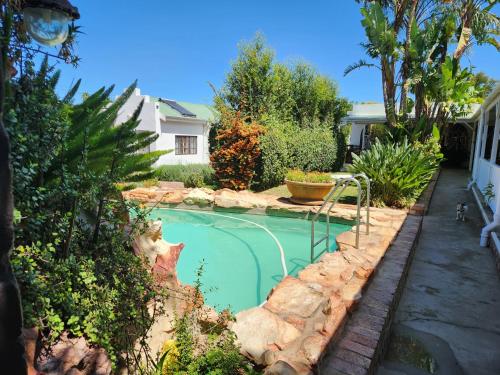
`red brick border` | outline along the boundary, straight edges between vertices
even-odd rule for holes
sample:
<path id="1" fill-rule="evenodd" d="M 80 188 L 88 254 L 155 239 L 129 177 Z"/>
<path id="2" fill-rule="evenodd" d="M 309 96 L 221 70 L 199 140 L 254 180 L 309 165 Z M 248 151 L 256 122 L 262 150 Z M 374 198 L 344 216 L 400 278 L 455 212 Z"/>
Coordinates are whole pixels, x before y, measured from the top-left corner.
<path id="1" fill-rule="evenodd" d="M 411 215 L 415 215 L 422 216 L 426 215 L 431 201 L 435 186 L 439 177 L 440 173 L 440 169 L 434 174 L 434 175 L 428 185 L 419 198 L 415 204 L 411 207 L 409 212 Z"/>

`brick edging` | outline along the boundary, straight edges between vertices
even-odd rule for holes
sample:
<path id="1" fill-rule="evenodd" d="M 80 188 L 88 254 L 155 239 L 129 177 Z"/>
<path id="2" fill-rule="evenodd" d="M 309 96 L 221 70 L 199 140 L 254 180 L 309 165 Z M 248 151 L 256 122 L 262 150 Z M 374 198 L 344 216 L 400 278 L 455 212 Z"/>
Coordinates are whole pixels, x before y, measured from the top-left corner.
<path id="1" fill-rule="evenodd" d="M 410 208 L 409 213 L 411 215 L 424 216 L 427 214 L 434 191 L 436 185 L 440 175 L 441 170 L 438 169 L 432 178 L 428 185 L 419 198 L 415 204 Z"/>
<path id="2" fill-rule="evenodd" d="M 380 360 L 383 358 L 390 334 L 391 327 L 404 286 L 421 230 L 423 218 L 422 216 L 408 216 L 405 221 L 396 239 L 390 247 L 365 292 L 357 308 L 347 322 L 341 336 L 331 350 L 318 367 L 317 374 L 322 375 L 362 375 L 374 373 Z"/>

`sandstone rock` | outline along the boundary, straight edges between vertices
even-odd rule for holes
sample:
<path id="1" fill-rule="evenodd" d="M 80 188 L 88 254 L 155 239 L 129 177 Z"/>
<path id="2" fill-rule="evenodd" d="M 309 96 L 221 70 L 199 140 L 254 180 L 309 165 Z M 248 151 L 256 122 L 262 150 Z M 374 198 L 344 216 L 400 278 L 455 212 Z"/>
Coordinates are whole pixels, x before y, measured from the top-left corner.
<path id="1" fill-rule="evenodd" d="M 268 206 L 268 202 L 266 198 L 254 193 L 247 191 L 236 191 L 228 189 L 222 189 L 214 192 L 214 202 L 217 207 L 228 208 L 241 208 L 245 209 L 258 208 L 265 208 Z"/>
<path id="2" fill-rule="evenodd" d="M 37 327 L 27 329 L 25 328 L 22 329 L 25 346 L 25 354 L 27 365 L 28 375 L 37 375 L 37 372 L 34 366 L 35 364 L 37 343 L 38 341 L 39 331 Z"/>
<path id="3" fill-rule="evenodd" d="M 195 188 L 190 191 L 184 199 L 183 202 L 186 204 L 191 205 L 206 206 L 210 205 L 214 202 L 214 198 L 212 193 L 211 193 L 206 189 Z"/>
<path id="4" fill-rule="evenodd" d="M 284 361 L 280 360 L 275 363 L 271 366 L 265 371 L 265 375 L 297 375 L 299 374 L 291 365 Z"/>
<path id="5" fill-rule="evenodd" d="M 353 278 L 342 290 L 341 295 L 342 299 L 348 310 L 352 310 L 356 303 L 361 299 L 362 295 L 363 288 L 365 285 L 366 281 L 358 278 Z"/>
<path id="6" fill-rule="evenodd" d="M 316 364 L 318 361 L 329 341 L 328 338 L 320 334 L 313 334 L 304 339 L 301 349 L 307 361 L 312 365 Z"/>
<path id="7" fill-rule="evenodd" d="M 158 185 L 160 189 L 168 190 L 169 189 L 184 189 L 185 187 L 184 183 L 183 182 L 165 181 L 159 181 Z"/>
<path id="8" fill-rule="evenodd" d="M 178 204 L 182 203 L 185 197 L 185 193 L 184 190 L 174 190 L 170 191 L 165 191 L 158 194 L 155 201 L 158 202 L 158 201 L 164 203 Z"/>
<path id="9" fill-rule="evenodd" d="M 328 288 L 336 290 L 341 290 L 346 283 L 340 277 L 340 273 L 339 269 L 332 267 L 331 268 L 326 266 L 320 262 L 321 263 L 312 264 L 306 267 L 306 268 L 299 272 L 299 279 L 305 282 L 310 283 L 316 283 Z"/>
<path id="10" fill-rule="evenodd" d="M 303 318 L 309 318 L 318 308 L 321 304 L 326 302 L 324 295 L 319 291 L 317 285 L 305 283 L 298 279 L 288 276 L 276 286 L 264 307 L 269 310 L 283 317 L 290 315 L 294 315 Z"/>
<path id="11" fill-rule="evenodd" d="M 171 244 L 162 239 L 162 224 L 160 220 L 150 223 L 145 233 L 134 239 L 133 244 L 133 248 L 136 255 L 145 257 L 149 264 L 153 273 L 160 282 L 165 282 L 177 287 L 178 283 L 176 272 L 176 266 L 180 253 L 184 249 L 184 244 Z"/>
<path id="12" fill-rule="evenodd" d="M 259 364 L 265 364 L 265 352 L 275 345 L 279 348 L 283 348 L 288 344 L 296 339 L 300 336 L 300 331 L 271 312 L 261 307 L 256 307 L 251 309 L 242 311 L 236 315 L 236 321 L 231 328 L 235 333 L 241 346 L 241 350 L 243 354 L 249 357 Z"/>
<path id="13" fill-rule="evenodd" d="M 341 329 L 347 318 L 347 311 L 346 307 L 340 298 L 336 295 L 332 295 L 329 300 L 326 311 L 325 310 L 326 317 L 321 328 L 320 333 L 326 336 L 331 341 L 337 334 L 341 333 Z"/>
<path id="14" fill-rule="evenodd" d="M 110 375 L 112 367 L 111 363 L 106 353 L 103 349 L 95 348 L 89 346 L 83 337 L 69 339 L 65 332 L 55 345 L 51 347 L 48 355 L 39 359 L 38 364 L 38 370 L 46 375 L 77 374 Z"/>

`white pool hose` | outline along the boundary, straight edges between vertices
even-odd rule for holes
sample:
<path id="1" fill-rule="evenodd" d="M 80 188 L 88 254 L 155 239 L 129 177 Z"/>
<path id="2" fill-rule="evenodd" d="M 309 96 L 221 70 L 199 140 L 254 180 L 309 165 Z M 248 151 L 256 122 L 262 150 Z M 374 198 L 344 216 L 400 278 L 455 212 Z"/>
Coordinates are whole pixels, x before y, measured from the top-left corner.
<path id="1" fill-rule="evenodd" d="M 212 212 L 202 211 L 197 211 L 181 209 L 167 209 L 167 210 L 187 212 L 194 213 L 198 213 L 213 216 L 217 216 L 231 219 L 252 224 L 258 227 L 268 233 L 275 242 L 280 252 L 281 263 L 283 272 L 283 279 L 288 275 L 286 264 L 284 251 L 279 241 L 273 233 L 269 229 L 264 226 L 252 221 L 244 219 L 238 218 L 232 216 L 220 214 Z"/>

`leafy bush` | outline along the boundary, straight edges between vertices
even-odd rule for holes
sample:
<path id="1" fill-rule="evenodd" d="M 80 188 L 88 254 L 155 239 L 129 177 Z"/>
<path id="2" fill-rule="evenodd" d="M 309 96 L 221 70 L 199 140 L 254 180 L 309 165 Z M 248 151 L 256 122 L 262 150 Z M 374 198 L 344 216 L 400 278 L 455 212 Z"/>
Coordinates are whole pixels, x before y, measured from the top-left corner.
<path id="1" fill-rule="evenodd" d="M 154 317 L 153 312 L 147 307 L 160 301 L 163 295 L 156 287 L 147 269 L 134 254 L 130 241 L 145 221 L 144 213 L 137 216 L 134 224 L 129 222 L 128 212 L 131 206 L 122 200 L 117 182 L 148 179 L 152 174 L 152 165 L 164 152 L 138 153 L 157 138 L 153 132 L 136 132 L 141 105 L 125 123 L 116 124 L 117 113 L 135 90 L 134 84 L 112 103 L 109 98 L 114 88 L 103 88 L 85 98 L 80 104 L 72 104 L 72 98 L 79 88 L 77 83 L 63 100 L 57 96 L 55 89 L 59 76 L 44 60 L 37 72 L 29 61 L 24 65 L 23 74 L 13 79 L 10 86 L 11 95 L 7 98 L 5 124 L 12 143 L 11 157 L 14 175 L 13 184 L 17 214 L 15 248 L 12 255 L 13 269 L 20 286 L 26 327 L 38 326 L 45 350 L 64 330 L 75 336 L 84 336 L 88 342 L 105 348 L 116 365 L 119 359 L 132 367 L 135 351 L 144 345 L 144 339 Z"/>
<path id="2" fill-rule="evenodd" d="M 261 154 L 260 145 L 260 136 L 264 133 L 264 129 L 261 125 L 254 123 L 247 124 L 239 113 L 231 113 L 227 112 L 224 116 L 222 121 L 225 126 L 219 129 L 215 138 L 218 147 L 213 151 L 210 157 L 212 167 L 214 168 L 216 177 L 222 187 L 238 190 L 243 190 L 249 187 L 255 175 L 256 165 Z"/>
<path id="3" fill-rule="evenodd" d="M 343 166 L 346 150 L 345 135 L 339 131 L 334 133 L 326 127 L 318 126 L 306 129 L 302 129 L 292 123 L 282 122 L 274 119 L 265 121 L 266 131 L 261 137 L 261 158 L 259 159 L 255 182 L 255 187 L 259 190 L 267 189 L 282 184 L 288 169 L 296 169 L 308 171 L 321 171 L 325 172 L 338 171 Z"/>
<path id="4" fill-rule="evenodd" d="M 346 158 L 349 141 L 351 131 L 351 127 L 352 126 L 348 125 L 334 130 L 334 135 L 337 147 L 337 152 L 336 159 L 334 164 L 333 171 L 339 171 L 343 168 Z"/>
<path id="5" fill-rule="evenodd" d="M 240 349 L 237 344 L 235 334 L 227 328 L 229 322 L 235 318 L 226 310 L 220 313 L 218 321 L 208 325 L 199 324 L 201 320 L 207 315 L 199 302 L 204 300 L 201 294 L 201 276 L 204 268 L 202 264 L 197 271 L 197 278 L 194 284 L 194 292 L 186 297 L 192 307 L 181 316 L 176 317 L 174 328 L 175 339 L 165 341 L 160 358 L 155 370 L 155 374 L 170 375 L 252 375 L 257 374 L 250 362 L 240 354 Z"/>
<path id="6" fill-rule="evenodd" d="M 260 190 L 264 190 L 282 184 L 288 169 L 292 167 L 291 158 L 291 149 L 292 143 L 290 138 L 294 131 L 298 130 L 293 124 L 287 123 L 283 123 L 273 120 L 269 120 L 266 124 L 266 132 L 261 136 L 260 140 L 261 156 L 257 164 L 255 187 Z"/>
<path id="7" fill-rule="evenodd" d="M 337 147 L 333 132 L 328 127 L 317 126 L 317 127 L 306 129 L 301 129 L 293 134 L 291 138 L 291 163 L 290 167 L 306 171 L 316 171 L 329 172 L 334 170 L 337 158 Z"/>
<path id="8" fill-rule="evenodd" d="M 287 180 L 296 182 L 319 183 L 328 183 L 332 182 L 332 177 L 330 173 L 312 172 L 305 172 L 298 170 L 289 170 L 286 176 Z"/>
<path id="9" fill-rule="evenodd" d="M 17 277 L 24 303 L 24 323 L 26 327 L 38 326 L 42 335 L 42 344 L 47 345 L 53 344 L 64 330 L 75 336 L 85 336 L 90 343 L 103 347 L 115 362 L 122 352 L 130 351 L 135 340 L 145 334 L 153 322 L 154 316 L 148 312 L 147 302 L 159 295 L 153 286 L 153 281 L 144 264 L 116 237 L 112 247 L 102 248 L 99 257 L 94 257 L 89 254 L 70 255 L 66 258 L 57 257 L 57 247 L 61 243 L 55 238 L 54 244 L 38 242 L 29 246 L 25 245 L 18 246 L 13 253 L 12 260 L 13 269 Z M 101 246 L 106 247 L 108 242 L 103 241 Z M 111 232 L 106 235 L 115 236 Z"/>
<path id="10" fill-rule="evenodd" d="M 190 164 L 184 165 L 178 164 L 180 165 L 166 165 L 156 168 L 155 173 L 156 178 L 161 181 L 174 181 L 183 182 L 186 187 L 204 187 L 208 186 L 211 187 L 215 185 L 215 172 L 211 166 L 202 164 Z"/>
<path id="11" fill-rule="evenodd" d="M 414 203 L 428 184 L 439 165 L 442 156 L 429 151 L 427 147 L 410 144 L 405 138 L 402 143 L 383 143 L 377 140 L 370 149 L 362 152 L 359 156 L 353 153 L 353 164 L 348 168 L 349 172 L 358 173 L 365 173 L 371 180 L 373 204 L 381 206 L 407 207 Z"/>

